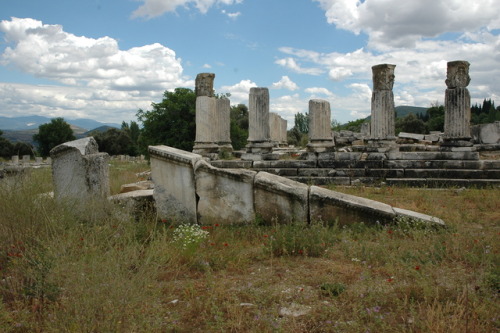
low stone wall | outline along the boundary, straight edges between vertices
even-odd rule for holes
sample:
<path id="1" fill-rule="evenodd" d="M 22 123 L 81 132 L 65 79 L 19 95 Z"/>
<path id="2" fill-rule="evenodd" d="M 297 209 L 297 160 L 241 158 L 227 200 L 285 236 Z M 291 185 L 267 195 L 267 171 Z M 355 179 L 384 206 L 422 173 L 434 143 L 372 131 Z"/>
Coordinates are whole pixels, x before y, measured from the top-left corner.
<path id="1" fill-rule="evenodd" d="M 337 222 L 343 224 L 358 222 L 374 223 L 379 222 L 389 222 L 400 215 L 435 224 L 444 225 L 443 221 L 438 218 L 392 207 L 376 201 L 344 194 L 318 187 L 305 184 L 263 171 L 258 172 L 242 169 L 252 161 L 239 162 L 238 168 L 228 169 L 218 168 L 208 163 L 199 155 L 166 146 L 150 146 L 149 150 L 151 161 L 151 171 L 152 179 L 155 184 L 154 197 L 160 218 L 170 219 L 178 223 L 185 222 L 207 224 L 211 223 L 230 224 L 244 224 L 253 223 L 257 217 L 268 223 L 275 222 L 282 223 L 320 221 L 327 223 Z M 312 161 L 299 161 L 308 165 Z"/>
<path id="2" fill-rule="evenodd" d="M 458 151 L 450 152 L 434 151 L 408 151 L 390 150 L 386 152 L 343 152 L 312 154 L 305 154 L 303 160 L 253 161 L 226 160 L 212 161 L 212 165 L 221 168 L 247 168 L 258 172 L 263 171 L 305 183 L 319 185 L 333 184 L 340 185 L 371 184 L 378 184 L 385 182 L 390 185 L 397 184 L 416 186 L 440 187 L 445 186 L 470 186 L 483 187 L 489 185 L 500 186 L 500 160 L 481 160 L 478 152 L 470 151 Z"/>

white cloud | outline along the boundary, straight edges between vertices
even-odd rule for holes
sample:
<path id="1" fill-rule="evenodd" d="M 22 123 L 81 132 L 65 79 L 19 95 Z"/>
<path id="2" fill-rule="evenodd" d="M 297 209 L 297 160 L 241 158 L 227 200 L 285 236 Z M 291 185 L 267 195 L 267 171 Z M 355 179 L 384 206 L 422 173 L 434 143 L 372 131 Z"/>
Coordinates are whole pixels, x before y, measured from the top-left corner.
<path id="1" fill-rule="evenodd" d="M 220 92 L 223 93 L 229 92 L 231 95 L 230 100 L 232 105 L 239 104 L 248 104 L 248 100 L 250 88 L 257 87 L 257 84 L 249 80 L 243 80 L 238 83 L 234 85 L 230 86 L 223 86 L 220 88 Z"/>
<path id="2" fill-rule="evenodd" d="M 16 67 L 27 74 L 61 83 L 67 86 L 41 86 L 1 83 L 0 88 L 0 110 L 7 116 L 19 114 L 37 114 L 49 116 L 82 117 L 90 117 L 105 121 L 128 120 L 133 119 L 138 108 L 149 108 L 151 101 L 161 100 L 163 91 L 180 87 L 194 87 L 194 82 L 183 76 L 183 68 L 174 51 L 157 43 L 124 50 L 119 49 L 117 41 L 108 37 L 96 39 L 66 33 L 60 25 L 48 25 L 33 19 L 13 18 L 9 21 L 5 20 L 0 22 L 0 29 L 7 43 L 5 50 L 0 56 L 1 65 Z"/>
<path id="3" fill-rule="evenodd" d="M 323 70 L 322 70 L 318 68 L 303 68 L 298 64 L 294 58 L 288 57 L 276 60 L 275 63 L 286 68 L 291 70 L 294 72 L 301 74 L 319 75 L 323 73 Z"/>
<path id="4" fill-rule="evenodd" d="M 447 32 L 465 32 L 486 27 L 489 31 L 500 28 L 500 20 L 498 14 L 500 10 L 500 2 L 493 0 L 426 0 L 412 1 L 390 0 L 312 0 L 319 3 L 320 7 L 324 10 L 328 22 L 339 28 L 359 34 L 361 32 L 368 34 L 372 46 L 376 48 L 412 46 L 423 37 L 435 37 Z"/>
<path id="5" fill-rule="evenodd" d="M 95 90 L 83 87 L 37 86 L 22 84 L 0 83 L 0 109 L 7 112 L 0 112 L 3 116 L 13 117 L 33 114 L 51 117 L 80 118 L 91 118 L 99 121 L 119 123 L 123 120 L 134 120 L 136 112 L 140 108 L 145 109 L 149 108 L 152 100 L 161 100 L 162 92 L 119 91 L 113 90 Z"/>
<path id="6" fill-rule="evenodd" d="M 272 88 L 275 89 L 285 89 L 293 91 L 299 89 L 298 85 L 294 82 L 287 76 L 281 76 L 283 77 L 279 81 L 272 84 Z"/>
<path id="7" fill-rule="evenodd" d="M 167 12 L 174 12 L 179 7 L 186 7 L 193 6 L 197 8 L 202 14 L 206 14 L 210 8 L 215 5 L 229 5 L 238 4 L 243 2 L 243 0 L 139 0 L 143 2 L 143 4 L 133 12 L 132 17 L 135 18 L 140 17 L 144 17 L 148 19 L 160 16 Z"/>
<path id="8" fill-rule="evenodd" d="M 336 67 L 329 70 L 329 78 L 335 81 L 341 81 L 350 76 L 353 74 L 351 70 L 344 67 Z"/>
<path id="9" fill-rule="evenodd" d="M 289 129 L 294 126 L 295 113 L 303 113 L 308 112 L 308 101 L 300 98 L 299 94 L 294 94 L 290 95 L 283 96 L 276 98 L 271 98 L 270 105 L 270 111 L 279 114 L 283 118 L 287 120 L 287 125 Z"/>
<path id="10" fill-rule="evenodd" d="M 236 20 L 241 14 L 241 12 L 236 12 L 230 13 L 232 12 L 227 12 L 226 10 L 222 10 L 221 13 L 228 16 L 231 19 Z"/>
<path id="11" fill-rule="evenodd" d="M 311 88 L 307 88 L 304 90 L 305 92 L 314 96 L 322 95 L 330 97 L 334 96 L 335 95 L 326 88 L 322 87 L 309 87 Z"/>
<path id="12" fill-rule="evenodd" d="M 202 67 L 202 68 L 206 69 L 210 69 L 213 67 L 209 64 L 204 64 Z"/>
<path id="13" fill-rule="evenodd" d="M 94 39 L 75 35 L 65 32 L 61 25 L 47 25 L 32 19 L 11 18 L 13 20 L 0 22 L 0 31 L 4 33 L 6 39 L 9 43 L 1 57 L 2 65 L 13 65 L 25 72 L 43 78 L 49 79 L 70 85 L 82 85 L 98 89 L 135 90 L 164 90 L 186 85 L 188 81 L 182 76 L 183 68 L 174 51 L 158 43 L 133 48 L 124 51 L 119 49 L 117 41 L 109 37 Z"/>

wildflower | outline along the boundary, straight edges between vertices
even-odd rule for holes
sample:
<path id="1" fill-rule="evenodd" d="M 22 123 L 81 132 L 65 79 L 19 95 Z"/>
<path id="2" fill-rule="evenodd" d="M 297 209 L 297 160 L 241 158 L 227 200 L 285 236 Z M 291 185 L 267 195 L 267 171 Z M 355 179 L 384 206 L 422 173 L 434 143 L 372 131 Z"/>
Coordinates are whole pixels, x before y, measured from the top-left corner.
<path id="1" fill-rule="evenodd" d="M 218 227 L 221 226 L 217 223 L 213 225 L 216 227 Z"/>
<path id="2" fill-rule="evenodd" d="M 416 267 L 415 265 L 415 270 L 418 270 L 416 271 L 420 270 L 420 266 L 418 264 Z"/>
<path id="3" fill-rule="evenodd" d="M 303 254 L 303 250 L 299 250 L 298 252 L 299 254 Z"/>
<path id="4" fill-rule="evenodd" d="M 213 243 L 210 243 L 211 246 L 215 246 L 217 244 Z"/>
<path id="5" fill-rule="evenodd" d="M 161 222 L 163 223 L 167 223 L 168 222 L 167 219 L 162 219 Z"/>
<path id="6" fill-rule="evenodd" d="M 392 229 L 388 229 L 390 230 L 387 230 L 387 232 L 389 235 L 393 234 L 393 230 Z"/>
<path id="7" fill-rule="evenodd" d="M 267 238 L 269 236 L 267 235 L 263 235 L 264 238 Z"/>
<path id="8" fill-rule="evenodd" d="M 227 247 L 228 245 L 228 243 L 224 243 L 224 246 Z"/>
<path id="9" fill-rule="evenodd" d="M 394 281 L 393 277 L 391 277 L 387 279 L 387 283 L 388 282 L 390 283 Z"/>

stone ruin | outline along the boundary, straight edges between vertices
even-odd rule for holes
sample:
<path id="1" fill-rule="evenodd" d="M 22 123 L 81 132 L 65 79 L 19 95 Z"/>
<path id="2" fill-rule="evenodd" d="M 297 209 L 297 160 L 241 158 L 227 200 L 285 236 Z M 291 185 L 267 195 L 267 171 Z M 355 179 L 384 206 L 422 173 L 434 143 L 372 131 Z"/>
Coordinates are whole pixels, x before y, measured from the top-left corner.
<path id="1" fill-rule="evenodd" d="M 52 166 L 52 170 L 54 189 L 54 196 L 56 200 L 71 200 L 75 201 L 88 200 L 98 200 L 108 197 L 110 193 L 109 184 L 109 169 L 108 165 L 109 157 L 108 153 L 99 153 L 96 141 L 91 137 L 68 142 L 57 146 L 49 152 L 53 161 Z"/>
<path id="2" fill-rule="evenodd" d="M 378 184 L 424 186 L 483 186 L 500 184 L 500 161 L 482 159 L 478 149 L 500 150 L 500 133 L 495 124 L 482 125 L 473 130 L 475 142 L 481 145 L 473 144 L 470 126 L 470 96 L 466 87 L 470 82 L 468 61 L 453 61 L 448 63 L 445 97 L 445 133 L 431 133 L 427 135 L 400 133 L 396 138 L 393 88 L 396 64 L 380 64 L 372 67 L 373 87 L 370 124 L 364 124 L 361 134 L 343 130 L 332 135 L 330 127 L 331 112 L 329 102 L 322 100 L 310 100 L 309 105 L 309 140 L 306 151 L 278 148 L 279 135 L 275 113 L 269 112 L 269 92 L 267 88 L 251 88 L 249 94 L 249 135 L 246 150 L 239 156 L 240 160 L 219 160 L 216 154 L 208 155 L 196 149 L 192 151 L 210 159 L 213 166 L 224 168 L 246 168 L 258 171 L 264 171 L 305 183 L 350 185 L 357 184 Z M 196 132 L 210 133 L 210 127 L 206 121 Z M 291 155 L 299 156 L 299 160 L 287 158 Z M 490 145 L 485 148 L 485 141 Z"/>

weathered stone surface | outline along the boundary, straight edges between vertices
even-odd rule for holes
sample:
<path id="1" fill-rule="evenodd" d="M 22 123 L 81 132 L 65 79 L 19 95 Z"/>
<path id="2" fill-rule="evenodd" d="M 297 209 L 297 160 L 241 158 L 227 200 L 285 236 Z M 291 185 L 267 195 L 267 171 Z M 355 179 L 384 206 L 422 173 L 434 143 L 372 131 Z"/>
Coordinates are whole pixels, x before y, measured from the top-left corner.
<path id="1" fill-rule="evenodd" d="M 195 92 L 197 97 L 202 96 L 213 97 L 214 91 L 213 87 L 214 85 L 215 74 L 213 73 L 201 73 L 197 75 L 195 82 Z"/>
<path id="2" fill-rule="evenodd" d="M 479 154 L 476 152 L 399 152 L 391 151 L 387 153 L 388 159 L 393 160 L 479 160 Z"/>
<path id="3" fill-rule="evenodd" d="M 367 199 L 332 191 L 315 186 L 311 186 L 309 198 L 310 212 L 310 217 L 311 221 L 322 221 L 326 223 L 333 223 L 336 221 L 341 224 L 346 224 L 360 222 L 371 223 L 391 221 L 396 215 L 392 207 L 386 204 Z"/>
<path id="4" fill-rule="evenodd" d="M 99 153 L 97 143 L 92 137 L 86 138 L 64 143 L 53 148 L 50 153 L 53 160 L 52 166 L 52 170 L 54 189 L 54 195 L 57 200 L 78 200 L 83 201 L 91 199 L 99 200 L 97 199 L 109 196 L 109 169 L 108 165 L 109 157 L 108 153 Z"/>
<path id="5" fill-rule="evenodd" d="M 395 65 L 385 64 L 372 66 L 373 80 L 373 87 L 371 107 L 371 124 L 370 135 L 371 139 L 380 140 L 391 140 L 395 138 L 395 126 L 394 103 L 394 96 L 392 90 L 395 78 L 394 73 Z"/>
<path id="6" fill-rule="evenodd" d="M 294 222 L 301 223 L 308 223 L 308 186 L 304 184 L 282 177 L 263 172 L 259 172 L 255 178 L 254 193 L 256 213 L 265 221 L 269 223 L 275 221 L 279 223 L 290 223 Z"/>
<path id="7" fill-rule="evenodd" d="M 256 168 L 314 168 L 317 166 L 316 165 L 315 161 L 293 160 L 278 160 L 276 161 L 255 161 L 253 167 Z"/>
<path id="8" fill-rule="evenodd" d="M 154 194 L 158 215 L 162 218 L 170 218 L 179 223 L 197 223 L 196 196 L 195 187 L 194 166 L 196 162 L 202 159 L 202 156 L 167 146 L 150 146 L 149 149 L 151 166 L 152 174 L 151 172 L 152 179 L 155 184 Z"/>
<path id="9" fill-rule="evenodd" d="M 148 189 L 144 190 L 137 190 L 119 194 L 111 196 L 108 199 L 120 205 L 124 208 L 132 212 L 138 217 L 146 212 L 154 209 L 153 189 Z"/>
<path id="10" fill-rule="evenodd" d="M 273 146 L 270 139 L 269 114 L 269 92 L 267 88 L 258 87 L 250 88 L 249 99 L 249 134 L 247 148 L 247 153 L 257 153 L 262 154 L 271 152 Z"/>
<path id="11" fill-rule="evenodd" d="M 150 181 L 141 181 L 134 183 L 121 185 L 120 192 L 121 193 L 125 193 L 134 191 L 145 190 L 151 190 L 154 188 L 154 184 Z"/>
<path id="12" fill-rule="evenodd" d="M 196 193 L 199 198 L 197 209 L 198 209 L 198 222 L 201 224 L 210 224 L 214 223 L 227 224 L 240 224 L 251 223 L 255 220 L 254 201 L 254 190 L 253 185 L 256 172 L 243 169 L 219 169 L 212 166 L 205 161 L 199 159 L 195 166 Z"/>
<path id="13" fill-rule="evenodd" d="M 453 61 L 447 63 L 447 77 L 446 82 L 447 88 L 445 94 L 445 112 L 444 135 L 444 140 L 467 140 L 471 138 L 470 129 L 471 112 L 470 107 L 470 95 L 467 87 L 470 81 L 469 72 L 469 68 L 470 64 L 466 61 Z"/>
<path id="14" fill-rule="evenodd" d="M 404 209 L 393 207 L 395 208 L 393 208 L 395 212 L 397 217 L 409 218 L 410 220 L 424 222 L 424 223 L 435 224 L 440 226 L 444 226 L 445 225 L 444 221 L 436 217 Z"/>
<path id="15" fill-rule="evenodd" d="M 218 160 L 216 161 L 211 161 L 212 166 L 219 168 L 248 168 L 246 169 L 252 168 L 253 164 L 253 162 L 252 161 L 232 160 Z"/>
<path id="16" fill-rule="evenodd" d="M 313 99 L 309 101 L 309 130 L 308 134 L 309 138 L 309 142 L 307 146 L 308 151 L 315 152 L 333 151 L 335 146 L 331 129 L 331 115 L 330 104 L 328 101 L 319 99 Z"/>
<path id="17" fill-rule="evenodd" d="M 474 142 L 482 144 L 496 144 L 500 143 L 500 121 L 495 121 L 494 123 L 475 125 L 471 128 L 472 135 Z"/>
<path id="18" fill-rule="evenodd" d="M 398 135 L 399 138 L 416 140 L 419 141 L 424 140 L 425 136 L 426 135 L 421 134 L 409 133 L 404 132 L 400 132 Z"/>
<path id="19" fill-rule="evenodd" d="M 217 112 L 217 101 L 215 97 L 199 96 L 196 100 L 196 132 L 195 143 L 193 149 L 193 153 L 204 155 L 218 152 L 218 146 L 215 142 L 219 133 L 216 127 Z"/>

